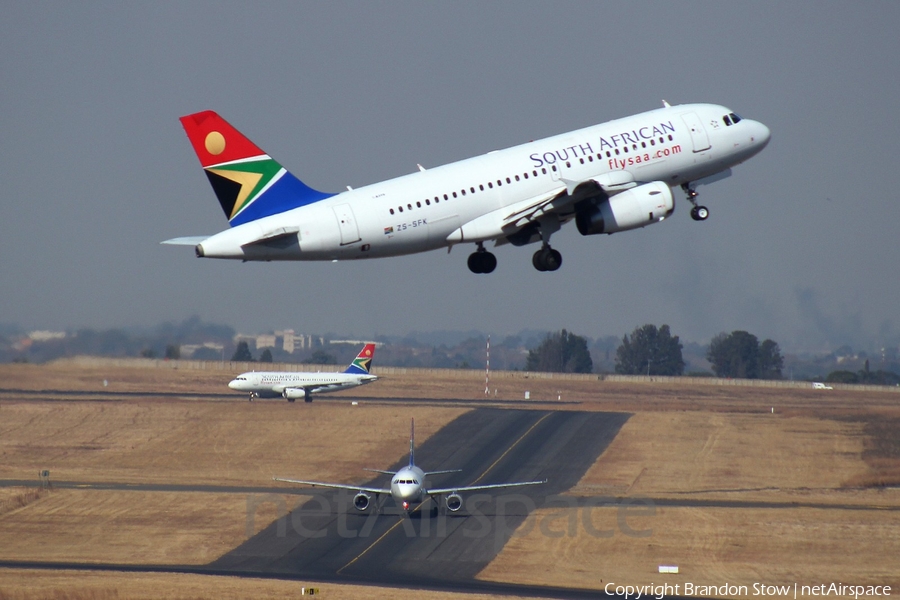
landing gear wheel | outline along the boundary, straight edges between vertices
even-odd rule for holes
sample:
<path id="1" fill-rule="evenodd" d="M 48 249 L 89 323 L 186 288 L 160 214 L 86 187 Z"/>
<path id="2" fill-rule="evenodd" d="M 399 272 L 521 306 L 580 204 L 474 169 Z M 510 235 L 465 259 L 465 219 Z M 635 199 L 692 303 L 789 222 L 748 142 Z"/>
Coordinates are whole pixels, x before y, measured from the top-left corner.
<path id="1" fill-rule="evenodd" d="M 307 394 L 304 398 L 304 402 L 309 403 L 310 403 L 313 401 L 311 395 Z"/>
<path id="2" fill-rule="evenodd" d="M 701 206 L 697 204 L 698 193 L 692 186 L 690 182 L 682 184 L 681 186 L 686 195 L 688 200 L 693 206 L 690 212 L 691 218 L 696 221 L 703 221 L 707 219 L 709 215 L 709 211 L 705 206 Z"/>
<path id="3" fill-rule="evenodd" d="M 704 206 L 694 206 L 690 212 L 691 218 L 696 221 L 703 221 L 707 219 L 709 215 L 708 209 Z"/>
<path id="4" fill-rule="evenodd" d="M 497 265 L 497 259 L 493 254 L 483 249 L 480 249 L 470 255 L 467 262 L 469 270 L 473 273 L 478 274 L 487 274 L 493 272 Z"/>
<path id="5" fill-rule="evenodd" d="M 293 398 L 287 398 L 287 401 L 291 403 L 295 402 L 295 399 Z"/>
<path id="6" fill-rule="evenodd" d="M 560 268 L 562 261 L 561 253 L 547 246 L 537 251 L 533 256 L 533 266 L 539 271 L 555 271 Z"/>

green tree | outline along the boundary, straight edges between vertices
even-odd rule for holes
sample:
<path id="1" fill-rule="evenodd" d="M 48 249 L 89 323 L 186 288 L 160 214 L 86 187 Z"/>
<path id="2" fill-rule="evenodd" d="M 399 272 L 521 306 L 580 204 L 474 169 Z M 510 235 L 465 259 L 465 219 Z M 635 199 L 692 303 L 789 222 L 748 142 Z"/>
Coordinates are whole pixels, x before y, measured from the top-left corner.
<path id="1" fill-rule="evenodd" d="M 844 370 L 837 370 L 829 373 L 825 379 L 825 383 L 834 383 L 855 384 L 859 383 L 859 376 L 855 372 Z"/>
<path id="2" fill-rule="evenodd" d="M 309 363 L 314 364 L 319 364 L 323 365 L 332 364 L 336 364 L 337 360 L 334 356 L 322 350 L 316 350 L 310 357 L 308 360 Z"/>
<path id="3" fill-rule="evenodd" d="M 777 343 L 770 339 L 766 339 L 760 344 L 759 353 L 759 361 L 758 365 L 759 371 L 759 377 L 762 379 L 781 379 L 784 360 Z"/>
<path id="4" fill-rule="evenodd" d="M 170 344 L 166 346 L 165 353 L 165 358 L 168 359 L 175 360 L 180 359 L 180 346 L 176 344 Z"/>
<path id="5" fill-rule="evenodd" d="M 776 343 L 771 340 L 765 340 L 762 350 L 757 337 L 745 331 L 738 330 L 729 334 L 721 333 L 712 339 L 707 354 L 707 360 L 711 363 L 714 373 L 720 377 L 755 379 L 759 378 L 776 376 L 780 378 L 783 365 L 783 359 Z"/>
<path id="6" fill-rule="evenodd" d="M 678 336 L 671 335 L 669 326 L 664 324 L 658 329 L 653 324 L 647 324 L 634 330 L 630 338 L 626 334 L 616 352 L 615 367 L 615 373 L 635 375 L 644 374 L 677 376 L 683 374 L 685 365 L 682 354 L 682 347 Z"/>
<path id="7" fill-rule="evenodd" d="M 252 362 L 253 359 L 246 341 L 240 341 L 237 346 L 235 351 L 231 359 L 234 362 Z"/>
<path id="8" fill-rule="evenodd" d="M 264 363 L 273 363 L 273 358 L 271 350 L 267 348 L 260 354 L 259 362 Z"/>
<path id="9" fill-rule="evenodd" d="M 560 333 L 549 333 L 538 347 L 529 351 L 526 360 L 525 371 L 584 373 L 591 373 L 593 366 L 586 339 L 580 336 L 570 333 L 563 329 Z"/>

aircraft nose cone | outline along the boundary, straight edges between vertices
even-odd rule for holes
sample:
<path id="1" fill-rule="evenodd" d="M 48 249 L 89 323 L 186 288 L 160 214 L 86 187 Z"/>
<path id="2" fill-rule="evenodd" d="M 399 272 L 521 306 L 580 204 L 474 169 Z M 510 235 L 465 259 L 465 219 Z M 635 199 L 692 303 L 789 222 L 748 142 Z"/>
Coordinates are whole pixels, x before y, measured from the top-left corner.
<path id="1" fill-rule="evenodd" d="M 771 135 L 770 129 L 762 123 L 758 122 L 754 122 L 754 131 L 751 136 L 751 140 L 761 148 L 765 147 L 769 142 Z"/>
<path id="2" fill-rule="evenodd" d="M 232 380 L 228 385 L 229 388 L 234 390 L 239 389 L 239 384 L 236 380 Z"/>

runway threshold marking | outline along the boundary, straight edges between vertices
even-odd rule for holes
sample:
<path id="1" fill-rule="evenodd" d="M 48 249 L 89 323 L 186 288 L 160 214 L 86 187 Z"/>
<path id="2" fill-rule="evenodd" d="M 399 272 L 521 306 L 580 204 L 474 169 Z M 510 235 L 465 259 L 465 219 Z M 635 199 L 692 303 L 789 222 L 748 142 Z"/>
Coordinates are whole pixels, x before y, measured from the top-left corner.
<path id="1" fill-rule="evenodd" d="M 552 414 L 548 412 L 536 422 L 525 432 L 497 459 L 471 484 L 476 484 L 533 430 L 544 420 Z M 342 567 L 335 572 L 339 574 L 345 569 L 351 566 L 361 558 L 383 539 L 401 524 L 403 520 L 398 520 L 395 524 L 358 555 Z M 424 504 L 424 502 L 417 506 L 410 514 L 419 511 Z M 407 517 L 401 516 L 402 519 Z"/>
<path id="2" fill-rule="evenodd" d="M 485 470 L 478 478 L 473 481 L 471 485 L 475 485 L 479 482 L 514 448 L 534 429 L 544 420 L 549 417 L 552 413 L 549 412 L 537 421 L 512 444 L 508 449 Z"/>

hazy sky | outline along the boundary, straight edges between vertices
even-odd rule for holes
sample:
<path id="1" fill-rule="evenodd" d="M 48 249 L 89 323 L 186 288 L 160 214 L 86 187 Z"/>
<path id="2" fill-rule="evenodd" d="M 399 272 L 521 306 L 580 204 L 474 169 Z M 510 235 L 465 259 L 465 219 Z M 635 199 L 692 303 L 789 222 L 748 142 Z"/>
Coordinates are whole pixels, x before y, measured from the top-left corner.
<path id="1" fill-rule="evenodd" d="M 193 315 L 249 332 L 283 328 L 359 336 L 473 328 L 501 335 L 527 328 L 568 329 L 584 335 L 622 335 L 645 323 L 667 324 L 684 339 L 703 342 L 719 332 L 745 329 L 789 349 L 900 342 L 900 220 L 897 209 L 900 186 L 900 76 L 900 2 L 667 2 L 182 2 L 104 3 L 5 1 L 0 22 L 0 194 L 0 321 L 35 328 L 148 326 Z M 467 157 L 658 107 L 663 98 L 673 103 L 714 102 L 767 124 L 773 133 L 769 146 L 726 180 L 699 190 L 712 215 L 704 224 L 692 221 L 679 191 L 676 213 L 662 224 L 609 236 L 581 237 L 572 223 L 552 239 L 565 261 L 557 273 L 538 273 L 530 263 L 535 247 L 497 249 L 499 266 L 491 276 L 474 276 L 465 267 L 469 246 L 394 259 L 336 263 L 246 263 L 196 259 L 191 248 L 159 246 L 168 237 L 217 233 L 228 226 L 177 118 L 202 109 L 215 109 L 311 187 L 339 191 Z"/>

